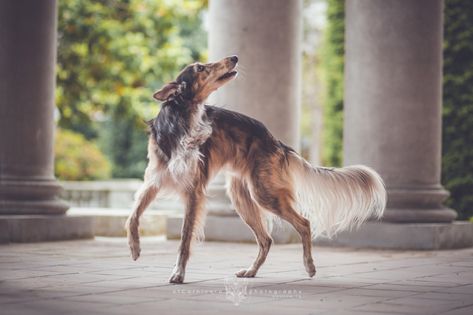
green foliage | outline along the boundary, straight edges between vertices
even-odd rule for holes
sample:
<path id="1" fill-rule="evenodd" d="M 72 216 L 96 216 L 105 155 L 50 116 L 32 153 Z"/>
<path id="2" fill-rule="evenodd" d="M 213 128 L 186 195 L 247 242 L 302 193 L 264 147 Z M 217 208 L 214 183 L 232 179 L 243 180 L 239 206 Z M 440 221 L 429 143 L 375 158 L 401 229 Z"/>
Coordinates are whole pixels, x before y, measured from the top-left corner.
<path id="1" fill-rule="evenodd" d="M 126 114 L 122 113 L 116 113 L 108 120 L 103 122 L 101 130 L 99 132 L 99 145 L 107 155 L 112 157 L 114 162 L 113 177 L 118 178 L 142 178 L 147 162 L 146 158 L 147 152 L 147 146 L 148 138 L 144 132 L 145 126 L 142 121 L 137 122 L 131 115 L 129 119 L 120 119 L 119 117 Z"/>
<path id="2" fill-rule="evenodd" d="M 442 167 L 443 183 L 452 195 L 447 204 L 460 213 L 460 218 L 465 219 L 473 215 L 473 89 L 473 2 L 468 0 L 445 0 L 444 51 L 443 129 L 443 163 Z"/>
<path id="3" fill-rule="evenodd" d="M 66 130 L 58 129 L 56 134 L 55 151 L 55 176 L 62 180 L 89 180 L 106 179 L 110 177 L 111 171 L 110 163 L 94 143 L 87 141 L 83 135 Z"/>
<path id="4" fill-rule="evenodd" d="M 118 177 L 141 177 L 144 167 L 139 173 L 135 170 L 146 161 L 146 137 L 142 121 L 155 116 L 158 110 L 151 97 L 152 92 L 174 77 L 179 70 L 186 64 L 203 57 L 202 53 L 206 46 L 206 36 L 201 27 L 201 13 L 206 4 L 206 0 L 60 0 L 59 5 L 59 36 L 56 102 L 60 113 L 59 127 L 83 133 L 88 139 L 101 138 L 100 143 L 112 143 L 104 148 L 113 163 L 113 176 Z"/>
<path id="5" fill-rule="evenodd" d="M 338 166 L 342 164 L 343 144 L 343 112 L 344 66 L 344 33 L 345 25 L 344 16 L 345 12 L 344 5 L 344 0 L 327 0 L 327 27 L 325 31 L 322 52 L 322 73 L 324 85 L 324 99 L 323 103 L 324 119 L 323 141 L 322 152 L 322 161 L 324 165 Z"/>

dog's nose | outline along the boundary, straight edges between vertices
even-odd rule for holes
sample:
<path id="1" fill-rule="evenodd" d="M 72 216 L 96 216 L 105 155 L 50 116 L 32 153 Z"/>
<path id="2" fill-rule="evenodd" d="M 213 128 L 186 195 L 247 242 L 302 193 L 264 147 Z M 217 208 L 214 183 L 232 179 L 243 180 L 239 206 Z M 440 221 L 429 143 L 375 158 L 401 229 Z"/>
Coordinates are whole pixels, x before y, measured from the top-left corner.
<path id="1" fill-rule="evenodd" d="M 231 56 L 230 59 L 232 62 L 236 64 L 238 61 L 238 56 L 234 55 L 235 56 Z"/>

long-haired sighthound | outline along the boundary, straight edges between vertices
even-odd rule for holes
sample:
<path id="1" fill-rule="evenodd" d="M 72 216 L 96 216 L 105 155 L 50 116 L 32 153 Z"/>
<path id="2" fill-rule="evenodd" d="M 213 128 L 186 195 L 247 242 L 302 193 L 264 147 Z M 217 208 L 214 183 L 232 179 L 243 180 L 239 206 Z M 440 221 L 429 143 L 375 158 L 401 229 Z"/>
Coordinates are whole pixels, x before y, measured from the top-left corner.
<path id="1" fill-rule="evenodd" d="M 261 122 L 237 112 L 203 104 L 210 94 L 237 76 L 238 57 L 232 56 L 218 62 L 205 64 L 195 63 L 186 67 L 175 80 L 167 84 L 153 95 L 156 100 L 164 102 L 157 117 L 149 122 L 148 166 L 145 171 L 144 183 L 137 193 L 133 211 L 127 221 L 126 227 L 132 258 L 136 260 L 141 252 L 138 230 L 140 216 L 157 195 L 171 192 L 179 194 L 186 206 L 177 261 L 169 282 L 183 283 L 192 240 L 202 235 L 205 216 L 205 200 L 207 183 L 222 169 L 226 169 L 230 175 L 228 192 L 235 210 L 254 233 L 259 247 L 257 258 L 249 267 L 236 273 L 237 277 L 254 277 L 266 258 L 272 242 L 266 217 L 270 215 L 277 216 L 291 224 L 300 235 L 303 244 L 304 266 L 309 276 L 313 277 L 316 271 L 311 253 L 312 239 L 319 235 L 331 236 L 340 231 L 353 228 L 370 218 L 382 217 L 386 202 L 386 193 L 383 181 L 375 171 L 368 167 L 359 165 L 340 168 L 328 168 L 312 166 L 293 150 L 274 137 Z"/>

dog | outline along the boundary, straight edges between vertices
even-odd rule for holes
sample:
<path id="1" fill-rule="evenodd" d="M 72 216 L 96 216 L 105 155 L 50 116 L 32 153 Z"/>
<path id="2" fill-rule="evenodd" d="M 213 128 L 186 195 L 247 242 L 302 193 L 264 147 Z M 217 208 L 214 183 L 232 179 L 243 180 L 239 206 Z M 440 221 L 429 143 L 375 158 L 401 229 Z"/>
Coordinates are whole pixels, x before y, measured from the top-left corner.
<path id="1" fill-rule="evenodd" d="M 265 260 L 272 243 L 267 217 L 276 216 L 290 223 L 301 237 L 303 248 L 303 262 L 309 276 L 313 277 L 316 271 L 311 252 L 312 239 L 320 235 L 331 236 L 340 231 L 356 227 L 369 218 L 381 218 L 386 204 L 386 190 L 382 179 L 373 169 L 361 165 L 337 168 L 313 167 L 291 148 L 275 138 L 261 122 L 239 113 L 218 107 L 205 105 L 205 101 L 211 93 L 237 77 L 238 56 L 231 56 L 214 63 L 195 63 L 185 67 L 175 80 L 165 85 L 152 96 L 163 104 L 156 118 L 149 121 L 148 164 L 145 171 L 143 184 L 136 194 L 134 208 L 126 223 L 128 242 L 133 260 L 140 257 L 139 218 L 158 194 L 171 192 L 179 195 L 185 204 L 185 212 L 177 260 L 170 278 L 169 283 L 183 283 L 192 241 L 202 235 L 205 216 L 204 204 L 207 184 L 223 168 L 229 173 L 228 193 L 234 207 L 241 218 L 253 231 L 259 248 L 258 256 L 249 267 L 236 273 L 236 277 L 254 277 Z"/>

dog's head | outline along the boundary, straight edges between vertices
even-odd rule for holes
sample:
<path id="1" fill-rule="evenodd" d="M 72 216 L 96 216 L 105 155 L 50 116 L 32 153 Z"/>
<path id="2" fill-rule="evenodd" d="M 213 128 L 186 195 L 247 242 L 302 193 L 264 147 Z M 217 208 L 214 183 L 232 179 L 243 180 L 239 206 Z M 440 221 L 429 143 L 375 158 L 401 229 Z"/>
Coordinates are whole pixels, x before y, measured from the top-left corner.
<path id="1" fill-rule="evenodd" d="M 153 94 L 153 98 L 159 101 L 165 101 L 173 97 L 180 96 L 196 104 L 204 102 L 211 93 L 236 77 L 237 73 L 236 68 L 238 61 L 238 56 L 230 56 L 217 62 L 204 64 L 198 63 L 191 64 L 184 68 L 178 76 L 175 81 L 169 83 Z"/>

